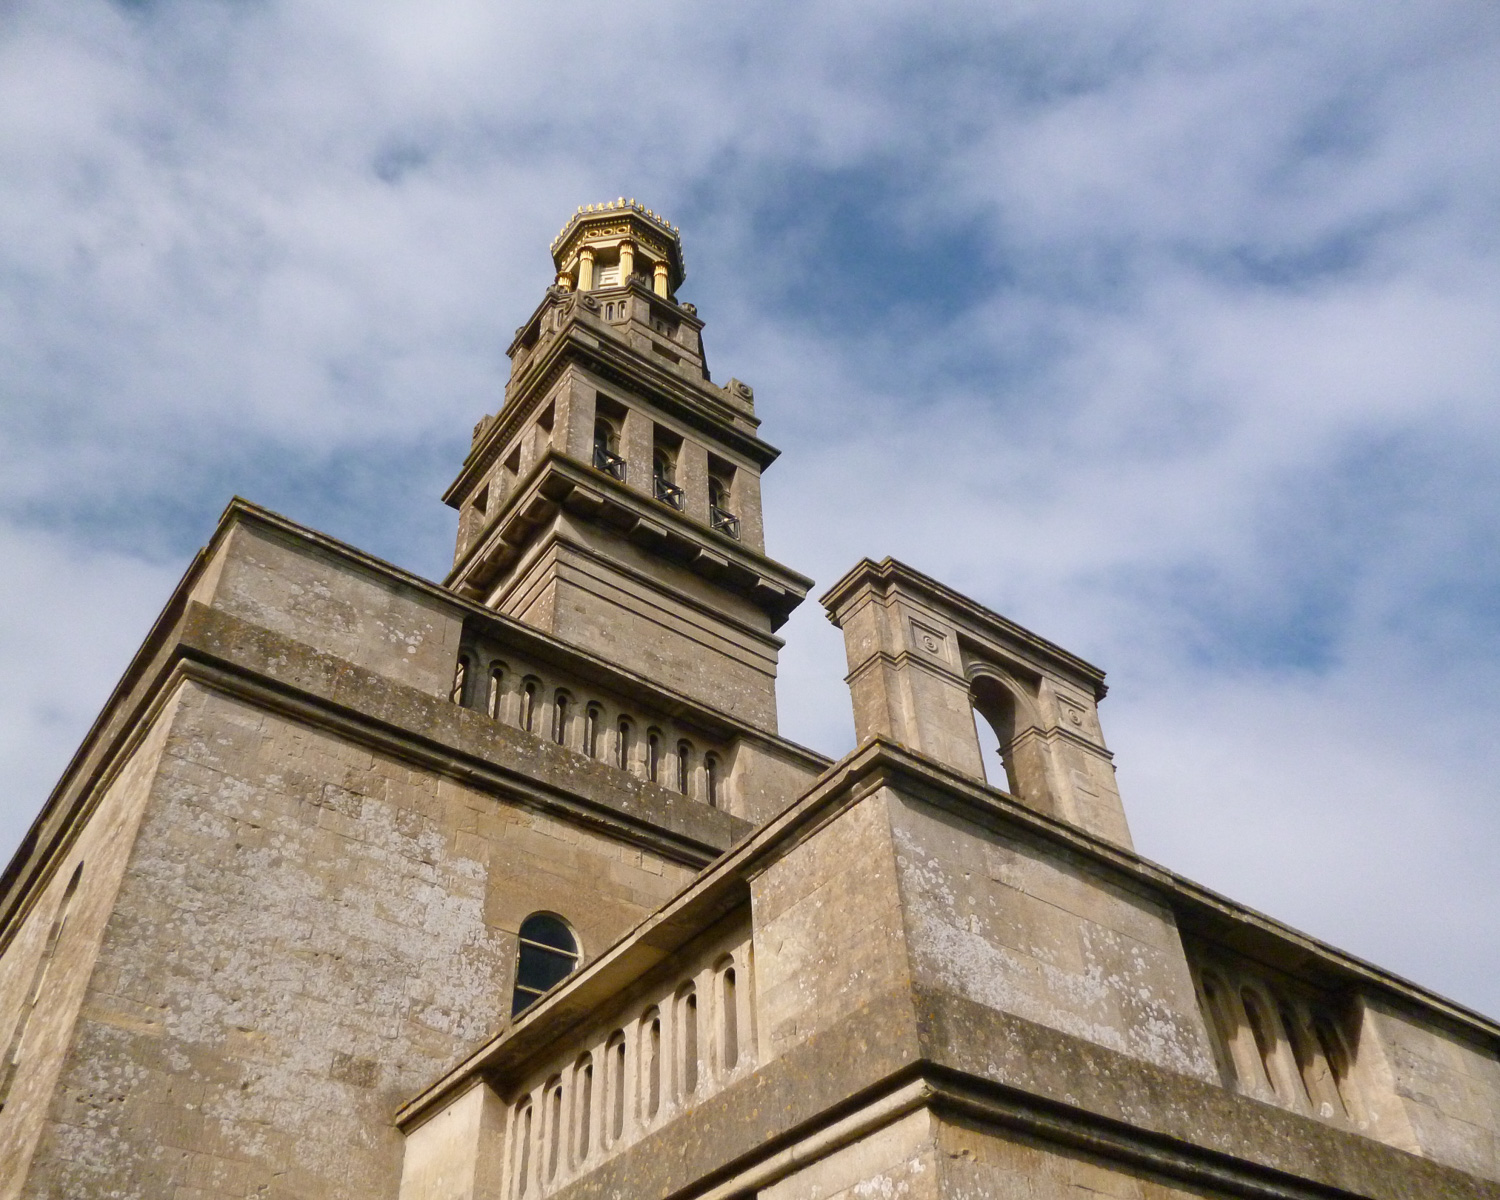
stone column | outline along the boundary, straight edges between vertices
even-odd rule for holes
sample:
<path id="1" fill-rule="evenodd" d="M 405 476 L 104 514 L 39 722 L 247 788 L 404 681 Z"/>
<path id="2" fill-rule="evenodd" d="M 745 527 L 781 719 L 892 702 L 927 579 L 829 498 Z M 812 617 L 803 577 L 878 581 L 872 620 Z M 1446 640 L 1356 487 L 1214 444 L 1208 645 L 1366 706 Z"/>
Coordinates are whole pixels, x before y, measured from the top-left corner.
<path id="1" fill-rule="evenodd" d="M 708 488 L 708 457 L 706 448 L 693 440 L 684 440 L 677 457 L 677 484 L 684 489 L 684 515 L 706 526 L 709 521 Z"/>
<path id="2" fill-rule="evenodd" d="M 620 243 L 620 281 L 623 286 L 628 282 L 634 271 L 634 247 L 632 242 L 625 240 Z"/>
<path id="3" fill-rule="evenodd" d="M 669 271 L 668 264 L 664 261 L 659 261 L 654 264 L 653 279 L 654 290 L 656 294 L 665 298 L 669 298 Z"/>
<path id="4" fill-rule="evenodd" d="M 578 275 L 578 291 L 587 292 L 594 289 L 594 252 L 592 248 L 585 247 L 579 250 Z"/>

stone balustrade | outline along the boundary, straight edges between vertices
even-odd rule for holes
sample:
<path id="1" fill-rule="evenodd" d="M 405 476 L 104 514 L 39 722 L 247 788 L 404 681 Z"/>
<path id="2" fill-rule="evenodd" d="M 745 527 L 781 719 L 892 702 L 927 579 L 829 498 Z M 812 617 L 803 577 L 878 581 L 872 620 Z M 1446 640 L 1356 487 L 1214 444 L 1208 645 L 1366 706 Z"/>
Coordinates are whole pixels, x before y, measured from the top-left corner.
<path id="1" fill-rule="evenodd" d="M 450 698 L 457 703 L 486 713 L 495 719 L 713 807 L 727 807 L 727 748 L 701 731 L 663 713 L 651 711 L 589 683 L 519 658 L 508 646 L 469 640 L 460 651 Z"/>
<path id="2" fill-rule="evenodd" d="M 536 1200 L 557 1190 L 757 1068 L 759 1061 L 753 1006 L 753 961 L 748 929 L 741 925 L 733 935 L 717 938 L 683 964 L 684 969 L 561 1042 L 551 1058 L 505 1106 L 503 1200 Z"/>

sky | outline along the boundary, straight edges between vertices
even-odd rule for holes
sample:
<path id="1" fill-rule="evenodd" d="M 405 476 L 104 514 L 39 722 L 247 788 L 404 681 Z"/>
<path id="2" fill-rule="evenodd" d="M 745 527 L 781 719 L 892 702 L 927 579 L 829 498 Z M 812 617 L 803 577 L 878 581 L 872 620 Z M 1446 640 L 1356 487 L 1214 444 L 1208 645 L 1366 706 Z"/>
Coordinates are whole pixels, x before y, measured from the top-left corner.
<path id="1" fill-rule="evenodd" d="M 894 555 L 1103 667 L 1112 687 L 1100 711 L 1138 850 L 1176 871 L 1494 1017 L 1500 1009 L 1500 203 L 1500 8 L 1491 3 L 924 1 L 752 5 L 221 0 L 13 0 L 0 10 L 0 789 L 0 851 L 17 844 L 179 577 L 234 493 L 435 579 L 450 563 L 455 515 L 438 500 L 507 379 L 506 346 L 551 279 L 548 243 L 578 204 L 634 197 L 679 225 L 714 379 L 752 383 L 764 436 L 784 452 L 764 481 L 768 551 L 827 587 L 861 556 Z M 784 734 L 834 756 L 853 745 L 840 637 L 811 598 L 786 626 L 779 691 Z"/>

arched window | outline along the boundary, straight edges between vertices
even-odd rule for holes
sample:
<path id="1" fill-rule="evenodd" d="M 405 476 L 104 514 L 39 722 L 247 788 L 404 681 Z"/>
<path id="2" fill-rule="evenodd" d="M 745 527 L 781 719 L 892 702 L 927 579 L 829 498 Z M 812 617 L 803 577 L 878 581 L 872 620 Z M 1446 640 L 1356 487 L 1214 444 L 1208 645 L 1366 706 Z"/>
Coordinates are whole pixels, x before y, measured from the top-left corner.
<path id="1" fill-rule="evenodd" d="M 600 729 L 602 722 L 602 707 L 597 704 L 589 704 L 585 712 L 583 746 L 584 753 L 592 758 L 597 758 L 599 754 L 599 743 Z"/>
<path id="2" fill-rule="evenodd" d="M 738 1064 L 739 1048 L 737 983 L 733 959 L 726 958 L 719 964 L 719 984 L 720 990 L 719 1009 L 721 1067 L 726 1071 L 731 1070 Z"/>
<path id="3" fill-rule="evenodd" d="M 594 428 L 593 465 L 598 469 L 620 480 L 625 479 L 625 461 L 619 454 L 618 443 L 618 431 L 613 423 L 602 417 L 596 419 Z"/>
<path id="4" fill-rule="evenodd" d="M 1005 685 L 989 675 L 980 675 L 971 684 L 971 700 L 982 750 L 988 750 L 1001 761 L 997 765 L 982 756 L 982 763 L 986 778 L 993 786 L 1002 787 L 1017 798 L 1022 794 L 1010 751 L 1016 734 L 1016 698 Z"/>
<path id="5" fill-rule="evenodd" d="M 533 732 L 540 689 L 539 681 L 529 678 L 524 683 L 521 696 L 520 727 L 527 732 Z"/>
<path id="6" fill-rule="evenodd" d="M 626 1080 L 626 1041 L 623 1031 L 617 1029 L 606 1044 L 605 1059 L 608 1095 L 608 1136 L 611 1143 L 617 1141 L 623 1134 L 624 1127 Z"/>
<path id="7" fill-rule="evenodd" d="M 661 749 L 661 733 L 655 729 L 648 730 L 646 761 L 647 777 L 652 783 L 659 782 Z"/>
<path id="8" fill-rule="evenodd" d="M 656 499 L 662 501 L 679 510 L 683 509 L 684 499 L 683 489 L 675 483 L 675 456 L 671 448 L 658 442 L 653 453 L 653 491 Z"/>
<path id="9" fill-rule="evenodd" d="M 720 763 L 717 755 L 710 753 L 705 755 L 704 763 L 705 785 L 705 799 L 709 806 L 716 808 L 720 806 Z"/>
<path id="10" fill-rule="evenodd" d="M 515 1195 L 524 1196 L 528 1192 L 530 1159 L 533 1125 L 533 1105 L 527 1100 L 519 1109 L 516 1116 L 517 1143 L 516 1154 L 516 1182 Z"/>
<path id="11" fill-rule="evenodd" d="M 691 743 L 684 739 L 677 744 L 677 774 L 676 786 L 680 794 L 687 795 L 690 789 L 693 754 L 693 749 Z"/>
<path id="12" fill-rule="evenodd" d="M 462 705 L 469 672 L 469 660 L 467 655 L 460 655 L 457 660 L 450 696 L 450 702 Z"/>
<path id="13" fill-rule="evenodd" d="M 554 742 L 560 745 L 566 745 L 567 737 L 567 726 L 571 703 L 568 693 L 562 690 L 558 690 L 555 695 L 554 700 L 552 731 L 551 735 Z"/>
<path id="14" fill-rule="evenodd" d="M 629 718 L 623 716 L 619 719 L 616 731 L 615 748 L 615 765 L 622 770 L 630 770 L 633 751 L 633 726 Z"/>
<path id="15" fill-rule="evenodd" d="M 580 1164 L 588 1158 L 591 1147 L 591 1133 L 593 1117 L 593 1097 L 594 1079 L 593 1060 L 590 1054 L 584 1053 L 576 1063 L 574 1071 L 576 1116 L 574 1126 L 577 1136 L 575 1161 Z"/>
<path id="16" fill-rule="evenodd" d="M 698 1025 L 698 1006 L 696 988 L 689 983 L 678 995 L 678 1012 L 677 1023 L 679 1047 L 678 1055 L 680 1064 L 679 1073 L 681 1091 L 684 1096 L 690 1096 L 697 1090 L 699 1074 Z"/>
<path id="17" fill-rule="evenodd" d="M 740 537 L 739 519 L 733 512 L 731 497 L 731 486 L 728 480 L 719 474 L 711 473 L 708 482 L 710 517 L 710 524 L 713 529 L 736 539 Z"/>
<path id="18" fill-rule="evenodd" d="M 575 969 L 579 959 L 577 941 L 566 923 L 558 916 L 548 913 L 533 913 L 522 922 L 519 932 L 519 950 L 513 996 L 512 1015 L 518 1015 Z"/>

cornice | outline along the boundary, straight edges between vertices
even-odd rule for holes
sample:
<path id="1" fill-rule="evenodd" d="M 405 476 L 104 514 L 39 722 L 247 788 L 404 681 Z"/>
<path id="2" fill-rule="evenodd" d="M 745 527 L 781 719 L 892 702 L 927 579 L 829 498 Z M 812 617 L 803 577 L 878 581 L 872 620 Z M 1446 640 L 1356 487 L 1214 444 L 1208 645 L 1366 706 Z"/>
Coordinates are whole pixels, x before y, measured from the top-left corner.
<path id="1" fill-rule="evenodd" d="M 868 558 L 862 559 L 824 593 L 820 600 L 831 622 L 837 625 L 836 611 L 867 581 L 882 594 L 894 587 L 903 588 L 919 599 L 925 598 L 957 613 L 1001 643 L 1011 643 L 1072 675 L 1091 690 L 1097 701 L 1106 695 L 1105 672 L 1100 668 L 890 556 L 878 562 Z"/>
<path id="2" fill-rule="evenodd" d="M 521 652 L 577 676 L 593 678 L 612 691 L 639 700 L 716 735 L 776 747 L 779 752 L 814 768 L 828 764 L 826 757 L 729 714 L 487 608 L 408 571 L 236 496 L 227 506 L 208 544 L 196 554 L 0 877 L 0 954 L 4 951 L 128 755 L 140 739 L 152 713 L 165 701 L 164 687 L 176 664 L 188 656 L 181 646 L 183 620 L 193 588 L 235 527 L 254 528 L 311 548 L 328 557 L 442 603 L 485 627 L 491 636 L 509 640 Z"/>
<path id="3" fill-rule="evenodd" d="M 780 626 L 813 586 L 813 581 L 664 504 L 634 490 L 613 477 L 552 450 L 544 455 L 445 579 L 445 586 L 487 593 L 506 569 L 519 559 L 539 528 L 560 510 L 607 527 L 729 591 L 743 596 L 769 615 L 774 628 Z"/>
<path id="4" fill-rule="evenodd" d="M 781 451 L 736 424 L 747 421 L 758 428 L 759 420 L 726 400 L 718 387 L 708 382 L 696 383 L 660 365 L 619 338 L 613 327 L 575 302 L 562 328 L 528 358 L 520 374 L 508 383 L 506 401 L 466 457 L 462 469 L 441 497 L 450 507 L 458 508 L 530 417 L 568 366 L 576 364 L 644 399 L 738 453 L 763 471 L 778 459 Z"/>

